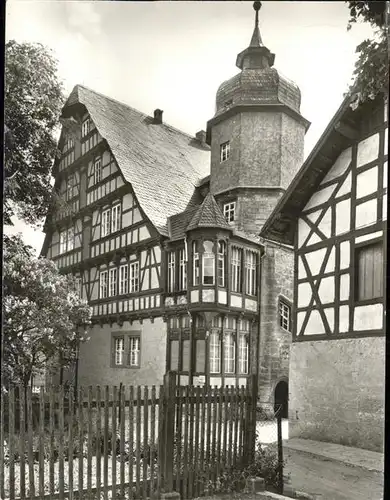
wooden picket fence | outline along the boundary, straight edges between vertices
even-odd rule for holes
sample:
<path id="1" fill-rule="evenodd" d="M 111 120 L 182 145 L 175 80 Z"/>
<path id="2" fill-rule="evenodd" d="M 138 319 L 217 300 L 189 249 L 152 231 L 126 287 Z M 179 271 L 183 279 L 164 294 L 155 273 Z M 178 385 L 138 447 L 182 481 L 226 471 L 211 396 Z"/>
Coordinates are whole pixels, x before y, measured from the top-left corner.
<path id="1" fill-rule="evenodd" d="M 20 387 L 10 387 L 2 396 L 0 429 L 1 433 L 0 466 L 0 495 L 2 499 L 38 499 L 122 498 L 137 499 L 159 498 L 162 491 L 179 491 L 182 499 L 192 499 L 207 493 L 207 485 L 215 483 L 221 473 L 234 467 L 242 467 L 250 461 L 254 452 L 256 417 L 256 390 L 254 383 L 244 387 L 231 387 L 217 388 L 177 386 L 175 373 L 165 375 L 164 385 L 157 387 L 93 387 L 64 390 L 63 386 L 40 390 L 39 394 L 33 394 L 31 390 Z"/>

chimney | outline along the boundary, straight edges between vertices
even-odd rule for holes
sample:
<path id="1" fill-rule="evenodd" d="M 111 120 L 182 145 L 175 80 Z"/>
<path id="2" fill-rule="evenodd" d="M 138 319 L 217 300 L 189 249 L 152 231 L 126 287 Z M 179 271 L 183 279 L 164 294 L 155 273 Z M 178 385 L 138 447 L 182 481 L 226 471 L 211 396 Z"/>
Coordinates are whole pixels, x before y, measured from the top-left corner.
<path id="1" fill-rule="evenodd" d="M 162 120 L 163 110 L 157 109 L 155 109 L 154 112 L 154 122 L 157 124 L 162 124 Z"/>
<path id="2" fill-rule="evenodd" d="M 196 139 L 202 144 L 200 145 L 204 146 L 206 143 L 206 132 L 203 130 L 199 131 L 195 134 Z"/>

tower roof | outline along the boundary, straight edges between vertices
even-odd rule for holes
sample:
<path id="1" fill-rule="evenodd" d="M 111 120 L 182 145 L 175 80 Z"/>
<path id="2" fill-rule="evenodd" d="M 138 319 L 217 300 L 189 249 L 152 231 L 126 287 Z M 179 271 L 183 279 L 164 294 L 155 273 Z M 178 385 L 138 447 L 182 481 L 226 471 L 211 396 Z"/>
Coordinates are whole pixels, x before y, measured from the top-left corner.
<path id="1" fill-rule="evenodd" d="M 219 228 L 231 231 L 231 227 L 229 226 L 218 205 L 214 197 L 211 193 L 208 193 L 203 202 L 198 209 L 191 220 L 187 227 L 186 231 L 190 231 L 199 227 L 203 228 L 207 227 L 212 228 Z"/>
<path id="2" fill-rule="evenodd" d="M 259 11 L 261 7 L 261 1 L 255 1 L 253 5 L 255 12 L 255 25 L 251 40 L 248 48 L 238 54 L 236 64 L 241 69 L 245 69 L 250 68 L 254 69 L 259 68 L 265 68 L 272 67 L 274 63 L 275 55 L 271 53 L 269 49 L 263 45 L 259 27 Z"/>

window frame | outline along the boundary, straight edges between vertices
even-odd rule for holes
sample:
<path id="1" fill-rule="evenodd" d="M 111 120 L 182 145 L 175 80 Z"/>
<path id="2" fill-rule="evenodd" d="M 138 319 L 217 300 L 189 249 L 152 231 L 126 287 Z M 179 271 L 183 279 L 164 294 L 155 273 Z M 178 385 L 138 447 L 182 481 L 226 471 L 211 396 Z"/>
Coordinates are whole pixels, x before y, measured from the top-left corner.
<path id="1" fill-rule="evenodd" d="M 128 294 L 129 290 L 129 267 L 128 263 L 124 264 L 119 265 L 119 290 L 118 295 L 123 295 Z"/>
<path id="2" fill-rule="evenodd" d="M 84 138 L 90 133 L 91 129 L 91 121 L 89 116 L 84 120 L 82 121 L 81 132 L 81 137 Z"/>
<path id="3" fill-rule="evenodd" d="M 379 303 L 383 301 L 385 295 L 384 270 L 384 246 L 383 237 L 365 241 L 355 245 L 354 257 L 355 261 L 354 266 L 354 291 L 353 296 L 355 304 L 360 305 L 375 303 Z M 359 258 L 361 253 L 375 247 L 381 248 L 381 263 L 379 275 L 381 282 L 381 293 L 378 295 L 371 295 L 368 297 L 361 297 L 359 292 L 361 276 L 360 275 L 360 260 Z M 374 267 L 367 273 L 370 274 L 374 274 Z M 373 259 L 372 263 L 375 263 L 375 259 Z"/>
<path id="4" fill-rule="evenodd" d="M 236 375 L 236 351 L 235 332 L 231 331 L 227 331 L 229 332 L 224 333 L 224 344 L 223 348 L 224 352 L 223 354 L 224 362 L 224 374 L 231 375 Z M 231 343 L 226 342 L 230 338 Z"/>
<path id="5" fill-rule="evenodd" d="M 214 375 L 215 374 L 221 374 L 222 362 L 221 336 L 219 332 L 211 331 L 209 338 L 209 373 Z M 216 343 L 212 343 L 213 339 L 217 339 Z M 215 356 L 215 354 L 219 354 L 219 356 Z"/>
<path id="6" fill-rule="evenodd" d="M 140 288 L 139 277 L 139 271 L 140 267 L 138 259 L 134 261 L 129 263 L 129 293 L 138 293 Z M 136 273 L 135 274 L 134 269 L 136 269 Z"/>
<path id="7" fill-rule="evenodd" d="M 192 285 L 195 286 L 199 286 L 200 284 L 200 262 L 199 245 L 199 241 L 193 241 L 192 244 L 192 254 L 193 264 Z"/>
<path id="8" fill-rule="evenodd" d="M 94 185 L 98 184 L 102 179 L 102 158 L 101 156 L 94 158 L 93 169 L 93 173 Z M 96 165 L 99 164 L 99 166 L 97 170 Z M 97 174 L 98 172 L 98 176 Z"/>
<path id="9" fill-rule="evenodd" d="M 112 368 L 140 369 L 141 365 L 141 331 L 118 331 L 116 332 L 111 332 L 110 365 Z M 117 341 L 122 339 L 123 345 L 121 363 L 117 363 Z M 135 352 L 135 361 L 133 361 L 133 355 Z M 135 346 L 132 345 L 136 342 Z"/>
<path id="10" fill-rule="evenodd" d="M 107 208 L 102 210 L 101 215 L 101 237 L 105 237 L 109 235 L 110 234 L 111 224 L 111 208 Z"/>
<path id="11" fill-rule="evenodd" d="M 74 250 L 75 246 L 75 231 L 73 226 L 71 226 L 59 232 L 59 255 L 61 255 L 71 251 Z"/>
<path id="12" fill-rule="evenodd" d="M 215 252 L 213 249 L 216 243 L 212 240 L 203 240 L 202 267 L 202 286 L 215 286 L 216 276 L 215 263 L 216 259 Z M 212 252 L 207 252 L 204 245 L 207 243 L 211 243 Z M 205 278 L 211 278 L 213 282 L 207 283 L 205 282 Z M 207 276 L 205 272 L 206 268 L 208 272 L 212 269 L 212 274 L 207 274 Z M 206 260 L 208 260 L 211 262 L 206 265 Z"/>
<path id="13" fill-rule="evenodd" d="M 226 285 L 226 278 L 225 280 L 226 268 L 227 246 L 225 241 L 219 239 L 218 244 L 217 253 L 217 285 L 223 289 Z M 224 250 L 221 253 L 220 249 Z"/>
<path id="14" fill-rule="evenodd" d="M 247 249 L 249 250 L 245 250 L 245 261 L 244 265 L 245 269 L 246 279 L 245 294 L 251 296 L 257 296 L 257 278 L 258 260 L 258 256 L 257 252 Z"/>
<path id="15" fill-rule="evenodd" d="M 239 331 L 238 336 L 238 360 L 237 375 L 249 375 L 249 332 Z M 243 345 L 243 340 L 245 340 L 245 345 Z M 246 366 L 246 370 L 242 369 Z M 245 353 L 245 356 L 242 354 Z"/>
<path id="16" fill-rule="evenodd" d="M 231 201 L 223 204 L 223 214 L 225 218 L 228 223 L 233 222 L 236 220 L 236 201 Z"/>
<path id="17" fill-rule="evenodd" d="M 220 163 L 222 163 L 226 161 L 230 158 L 230 141 L 226 141 L 226 142 L 220 144 Z"/>
<path id="18" fill-rule="evenodd" d="M 105 270 L 99 270 L 99 299 L 105 299 L 109 297 L 109 278 L 108 269 L 103 269 Z M 102 279 L 105 275 L 105 279 L 102 280 Z"/>
<path id="19" fill-rule="evenodd" d="M 113 234 L 121 229 L 121 203 L 114 203 L 111 208 L 111 221 L 110 230 L 111 230 L 109 234 Z"/>
<path id="20" fill-rule="evenodd" d="M 167 252 L 167 292 L 169 293 L 173 293 L 175 292 L 176 284 L 176 254 L 175 250 L 171 250 Z"/>
<path id="21" fill-rule="evenodd" d="M 242 274 L 243 268 L 242 262 L 243 256 L 243 250 L 241 247 L 233 246 L 231 248 L 231 284 L 230 282 L 231 288 L 231 292 L 236 293 L 242 293 L 243 291 L 242 285 L 243 279 L 243 272 Z M 235 252 L 237 252 L 238 258 L 235 258 L 234 255 Z"/>
<path id="22" fill-rule="evenodd" d="M 187 264 L 185 248 L 181 248 L 178 253 L 179 269 L 179 278 L 178 282 L 179 286 L 179 291 L 183 291 L 187 290 Z"/>
<path id="23" fill-rule="evenodd" d="M 118 271 L 117 267 L 113 267 L 109 268 L 109 297 L 113 297 L 117 295 L 118 277 Z"/>
<path id="24" fill-rule="evenodd" d="M 292 331 L 292 306 L 290 302 L 283 298 L 279 298 L 278 309 L 278 321 L 280 328 L 289 333 L 293 332 Z M 283 307 L 285 307 L 288 311 L 288 328 L 285 328 L 282 323 L 284 319 L 286 319 L 282 312 Z"/>

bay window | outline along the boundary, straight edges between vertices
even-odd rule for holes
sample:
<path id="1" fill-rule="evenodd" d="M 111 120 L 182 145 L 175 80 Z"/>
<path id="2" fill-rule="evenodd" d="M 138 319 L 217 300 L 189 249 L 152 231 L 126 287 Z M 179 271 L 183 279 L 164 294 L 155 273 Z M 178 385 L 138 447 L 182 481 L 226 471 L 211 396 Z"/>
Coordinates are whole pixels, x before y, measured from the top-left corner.
<path id="1" fill-rule="evenodd" d="M 203 246 L 204 250 L 203 255 L 203 285 L 213 285 L 215 277 L 215 255 L 213 251 L 213 241 L 204 241 Z"/>
<path id="2" fill-rule="evenodd" d="M 231 290 L 234 292 L 242 292 L 242 249 L 234 247 L 232 248 L 231 267 Z"/>

